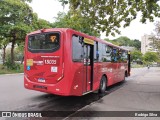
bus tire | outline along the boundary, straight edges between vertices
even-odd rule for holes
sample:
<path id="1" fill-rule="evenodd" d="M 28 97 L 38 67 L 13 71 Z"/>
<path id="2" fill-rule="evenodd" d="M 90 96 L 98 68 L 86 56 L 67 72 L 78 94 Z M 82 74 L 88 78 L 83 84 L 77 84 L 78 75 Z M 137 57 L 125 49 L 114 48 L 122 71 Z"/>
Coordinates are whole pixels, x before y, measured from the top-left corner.
<path id="1" fill-rule="evenodd" d="M 126 77 L 126 71 L 124 74 L 123 81 L 127 80 L 125 79 Z"/>
<path id="2" fill-rule="evenodd" d="M 128 77 L 128 74 L 126 70 L 125 73 L 125 77 Z"/>
<path id="3" fill-rule="evenodd" d="M 106 81 L 107 81 L 105 76 L 102 76 L 100 83 L 99 89 L 99 93 L 105 93 L 106 87 Z"/>

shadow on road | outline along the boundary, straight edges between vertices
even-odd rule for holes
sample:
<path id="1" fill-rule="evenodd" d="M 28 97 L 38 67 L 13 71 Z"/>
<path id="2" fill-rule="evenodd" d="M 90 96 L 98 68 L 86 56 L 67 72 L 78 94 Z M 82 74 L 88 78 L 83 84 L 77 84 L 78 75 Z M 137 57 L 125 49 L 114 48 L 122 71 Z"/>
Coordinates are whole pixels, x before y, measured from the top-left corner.
<path id="1" fill-rule="evenodd" d="M 120 88 L 124 85 L 125 85 L 126 82 L 125 81 L 116 84 L 112 86 L 107 88 L 105 94 L 92 93 L 82 96 L 69 96 L 67 97 L 54 95 L 52 94 L 46 94 L 38 96 L 32 98 L 35 102 L 36 98 L 37 100 L 42 99 L 44 102 L 44 99 L 46 99 L 45 102 L 35 105 L 26 106 L 26 107 L 21 110 L 26 111 L 76 111 L 87 105 L 91 104 L 91 103 L 96 101 L 100 99 L 104 96 L 111 93 Z"/>
<path id="2" fill-rule="evenodd" d="M 53 116 L 53 115 L 51 111 L 58 111 L 62 113 L 57 117 L 53 119 L 61 119 L 74 113 L 78 110 L 94 102 L 99 100 L 103 97 L 107 95 L 112 93 L 120 88 L 124 85 L 125 85 L 126 81 L 115 84 L 115 85 L 112 86 L 107 88 L 105 94 L 91 93 L 83 96 L 77 97 L 79 96 L 68 96 L 70 97 L 59 96 L 51 94 L 47 94 L 36 96 L 30 99 L 36 100 L 40 100 L 45 101 L 45 102 L 37 104 L 33 104 L 26 106 L 22 107 L 24 108 L 20 108 L 16 111 L 37 111 L 41 112 L 46 111 L 50 111 L 47 113 L 52 114 L 47 116 Z M 49 120 L 53 118 L 44 118 L 45 120 Z M 72 111 L 66 113 L 65 111 Z M 28 120 L 32 120 L 31 118 Z M 99 103 L 101 103 L 100 100 Z M 62 118 L 59 118 L 60 117 Z"/>

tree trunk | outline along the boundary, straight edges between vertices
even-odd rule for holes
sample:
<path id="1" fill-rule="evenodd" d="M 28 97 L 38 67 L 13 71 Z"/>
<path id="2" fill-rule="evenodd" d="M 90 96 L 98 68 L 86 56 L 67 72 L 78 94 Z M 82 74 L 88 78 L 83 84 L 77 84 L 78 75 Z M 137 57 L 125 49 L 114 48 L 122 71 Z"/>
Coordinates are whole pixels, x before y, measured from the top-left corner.
<path id="1" fill-rule="evenodd" d="M 2 60 L 4 66 L 6 55 L 6 49 L 7 45 L 3 45 L 3 55 Z"/>
<path id="2" fill-rule="evenodd" d="M 16 41 L 16 36 L 13 36 L 13 38 L 11 48 L 11 62 L 12 66 L 15 62 L 14 59 L 15 61 L 14 54 L 14 49 Z"/>

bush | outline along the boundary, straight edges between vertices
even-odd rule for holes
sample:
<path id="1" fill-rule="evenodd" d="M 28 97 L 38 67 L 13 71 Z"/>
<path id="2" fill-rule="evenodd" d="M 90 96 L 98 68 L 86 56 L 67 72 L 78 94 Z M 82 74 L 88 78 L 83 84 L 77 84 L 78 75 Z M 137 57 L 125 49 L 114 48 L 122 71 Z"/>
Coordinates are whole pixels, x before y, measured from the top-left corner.
<path id="1" fill-rule="evenodd" d="M 5 67 L 6 65 L 7 69 L 12 70 L 20 70 L 20 65 L 16 63 L 12 64 L 11 61 L 10 57 L 9 56 L 4 64 Z"/>

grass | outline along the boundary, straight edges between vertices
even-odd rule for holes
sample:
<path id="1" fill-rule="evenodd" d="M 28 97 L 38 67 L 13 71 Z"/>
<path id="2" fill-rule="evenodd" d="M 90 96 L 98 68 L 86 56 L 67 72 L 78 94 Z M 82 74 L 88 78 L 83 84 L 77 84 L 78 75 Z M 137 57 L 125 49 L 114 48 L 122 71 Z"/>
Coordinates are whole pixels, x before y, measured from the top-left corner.
<path id="1" fill-rule="evenodd" d="M 20 64 L 20 69 L 12 70 L 8 69 L 4 66 L 1 64 L 0 65 L 0 74 L 10 74 L 19 73 L 23 73 L 24 72 L 23 68 L 24 70 L 23 64 Z"/>
<path id="2" fill-rule="evenodd" d="M 145 67 L 145 65 L 135 64 L 131 64 L 131 67 L 134 68 L 140 68 Z"/>

